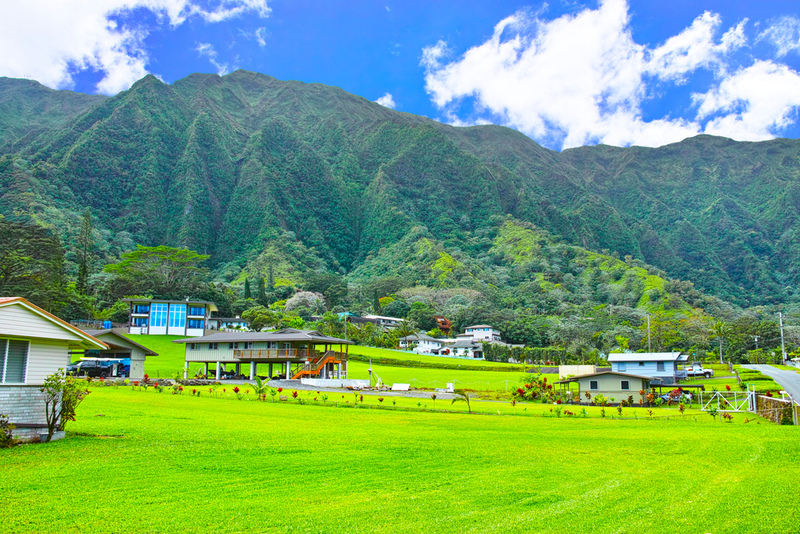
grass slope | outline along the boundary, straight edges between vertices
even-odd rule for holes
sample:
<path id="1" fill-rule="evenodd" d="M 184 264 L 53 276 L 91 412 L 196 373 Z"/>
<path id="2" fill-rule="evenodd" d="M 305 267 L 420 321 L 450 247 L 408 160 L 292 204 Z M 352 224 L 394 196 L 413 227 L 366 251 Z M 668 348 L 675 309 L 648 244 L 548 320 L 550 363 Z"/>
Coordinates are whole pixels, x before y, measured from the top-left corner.
<path id="1" fill-rule="evenodd" d="M 322 407 L 237 401 L 96 387 L 79 409 L 67 440 L 0 451 L 0 523 L 6 532 L 305 532 L 347 533 L 483 532 L 618 532 L 675 531 L 722 533 L 795 531 L 798 512 L 786 496 L 800 491 L 800 469 L 795 461 L 799 429 L 768 424 L 723 424 L 707 418 L 663 421 L 484 416 Z"/>

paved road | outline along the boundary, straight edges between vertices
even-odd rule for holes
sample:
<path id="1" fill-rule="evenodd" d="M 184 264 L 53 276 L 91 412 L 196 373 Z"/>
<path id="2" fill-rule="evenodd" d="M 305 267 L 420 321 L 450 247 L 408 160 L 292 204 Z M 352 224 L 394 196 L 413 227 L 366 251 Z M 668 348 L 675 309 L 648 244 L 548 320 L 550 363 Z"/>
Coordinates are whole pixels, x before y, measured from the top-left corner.
<path id="1" fill-rule="evenodd" d="M 743 365 L 744 368 L 755 369 L 772 378 L 782 386 L 782 388 L 794 398 L 796 402 L 800 402 L 800 374 L 794 371 L 787 371 L 778 369 L 770 365 Z"/>

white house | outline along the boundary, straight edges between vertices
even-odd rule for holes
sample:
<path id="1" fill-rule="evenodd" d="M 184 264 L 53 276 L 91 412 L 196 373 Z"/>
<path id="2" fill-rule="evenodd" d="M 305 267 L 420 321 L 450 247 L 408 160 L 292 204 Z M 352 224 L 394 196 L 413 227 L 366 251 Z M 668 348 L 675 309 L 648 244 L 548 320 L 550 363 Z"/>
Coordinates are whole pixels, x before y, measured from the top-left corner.
<path id="1" fill-rule="evenodd" d="M 385 316 L 375 315 L 369 314 L 371 315 L 364 315 L 362 318 L 377 325 L 392 328 L 397 326 L 404 320 L 401 318 Z"/>
<path id="2" fill-rule="evenodd" d="M 0 297 L 0 413 L 8 415 L 9 419 L 17 428 L 14 432 L 15 437 L 22 439 L 36 439 L 41 431 L 46 428 L 45 406 L 42 394 L 39 390 L 46 377 L 56 372 L 59 368 L 65 369 L 70 362 L 70 353 L 75 351 L 92 350 L 108 350 L 108 345 L 20 297 Z"/>
<path id="3" fill-rule="evenodd" d="M 465 333 L 457 337 L 470 336 L 473 341 L 480 342 L 502 342 L 500 332 L 489 325 L 473 325 L 465 328 Z"/>
<path id="4" fill-rule="evenodd" d="M 206 328 L 210 330 L 224 330 L 228 329 L 241 330 L 247 330 L 249 326 L 248 322 L 246 320 L 239 317 L 230 318 L 220 317 L 212 317 L 207 320 Z"/>
<path id="5" fill-rule="evenodd" d="M 443 341 L 435 338 L 424 333 L 413 334 L 399 339 L 399 344 L 402 349 L 413 349 L 415 353 L 426 354 L 430 354 L 439 349 L 444 345 Z"/>
<path id="6" fill-rule="evenodd" d="M 459 338 L 453 343 L 444 344 L 441 348 L 437 349 L 434 353 L 443 356 L 459 358 L 483 359 L 483 343 L 459 336 Z"/>
<path id="7" fill-rule="evenodd" d="M 204 332 L 211 313 L 218 310 L 217 306 L 212 302 L 188 299 L 181 301 L 130 298 L 122 300 L 130 303 L 130 317 L 128 333 L 135 334 L 164 335 L 202 336 Z"/>

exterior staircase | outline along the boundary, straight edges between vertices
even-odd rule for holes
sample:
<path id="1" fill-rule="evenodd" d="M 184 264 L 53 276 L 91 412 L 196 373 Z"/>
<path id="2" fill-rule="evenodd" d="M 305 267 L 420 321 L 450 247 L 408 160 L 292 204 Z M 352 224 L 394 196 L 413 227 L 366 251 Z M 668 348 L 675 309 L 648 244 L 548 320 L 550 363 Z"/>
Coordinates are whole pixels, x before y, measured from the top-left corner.
<path id="1" fill-rule="evenodd" d="M 306 363 L 303 368 L 296 373 L 291 379 L 298 379 L 311 376 L 318 376 L 321 370 L 326 364 L 331 363 L 338 364 L 343 362 L 342 354 L 332 351 L 328 351 L 323 353 L 315 360 Z"/>

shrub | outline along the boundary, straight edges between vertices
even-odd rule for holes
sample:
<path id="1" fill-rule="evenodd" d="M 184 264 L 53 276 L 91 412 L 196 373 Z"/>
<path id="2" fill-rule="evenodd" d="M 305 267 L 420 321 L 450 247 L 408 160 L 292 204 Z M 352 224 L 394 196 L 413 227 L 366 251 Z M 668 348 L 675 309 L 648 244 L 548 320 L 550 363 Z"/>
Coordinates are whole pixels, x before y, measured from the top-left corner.
<path id="1" fill-rule="evenodd" d="M 59 370 L 47 377 L 40 391 L 45 394 L 45 407 L 48 432 L 45 442 L 49 442 L 52 438 L 53 433 L 57 430 L 64 430 L 67 421 L 75 421 L 75 409 L 90 391 L 82 389 L 74 378 L 65 376 L 64 369 Z"/>
<path id="2" fill-rule="evenodd" d="M 15 442 L 12 431 L 16 426 L 8 422 L 8 416 L 4 414 L 0 414 L 0 449 L 4 448 L 8 448 L 14 445 Z"/>

